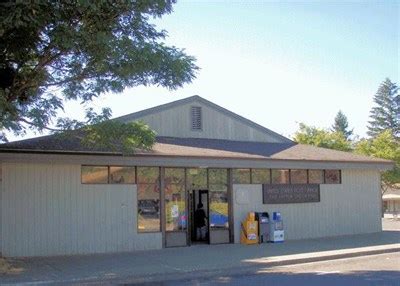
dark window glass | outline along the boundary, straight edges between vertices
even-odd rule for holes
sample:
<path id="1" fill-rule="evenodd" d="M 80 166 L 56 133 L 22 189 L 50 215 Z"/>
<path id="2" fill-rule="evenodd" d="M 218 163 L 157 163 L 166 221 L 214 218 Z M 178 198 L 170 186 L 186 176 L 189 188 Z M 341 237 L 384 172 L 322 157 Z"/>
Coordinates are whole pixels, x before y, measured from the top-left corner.
<path id="1" fill-rule="evenodd" d="M 109 180 L 111 184 L 135 184 L 135 167 L 121 166 L 110 166 L 110 176 Z"/>
<path id="2" fill-rule="evenodd" d="M 341 177 L 340 170 L 325 170 L 325 183 L 328 184 L 340 184 L 341 182 Z"/>
<path id="3" fill-rule="evenodd" d="M 188 188 L 193 189 L 206 189 L 207 187 L 207 169 L 199 168 L 190 168 L 188 169 L 187 170 L 187 180 Z"/>
<path id="4" fill-rule="evenodd" d="M 255 184 L 270 184 L 271 179 L 270 176 L 270 169 L 253 169 L 251 170 L 252 174 L 252 183 Z"/>
<path id="5" fill-rule="evenodd" d="M 272 178 L 272 183 L 275 184 L 289 184 L 289 170 L 281 169 L 272 169 L 271 172 Z"/>
<path id="6" fill-rule="evenodd" d="M 232 172 L 233 180 L 233 184 L 250 184 L 250 169 L 233 169 Z"/>
<path id="7" fill-rule="evenodd" d="M 153 183 L 158 184 L 159 176 L 159 168 L 157 167 L 137 167 L 137 177 L 138 183 Z"/>
<path id="8" fill-rule="evenodd" d="M 309 170 L 309 183 L 312 184 L 324 184 L 324 171 L 322 170 Z"/>
<path id="9" fill-rule="evenodd" d="M 209 169 L 208 172 L 209 172 L 208 177 L 209 175 L 209 184 L 226 184 L 228 183 L 227 174 L 227 169 Z"/>
<path id="10" fill-rule="evenodd" d="M 81 169 L 81 182 L 84 184 L 107 184 L 108 182 L 108 167 L 106 166 L 82 166 Z"/>
<path id="11" fill-rule="evenodd" d="M 138 232 L 160 232 L 160 203 L 159 174 L 159 167 L 137 167 L 138 177 L 138 190 L 137 194 L 138 204 Z"/>
<path id="12" fill-rule="evenodd" d="M 213 228 L 229 228 L 229 224 L 228 201 L 228 194 L 227 189 L 228 191 L 227 185 L 210 185 L 209 190 L 209 195 L 210 207 L 209 211 L 210 227 Z"/>
<path id="13" fill-rule="evenodd" d="M 302 170 L 298 169 L 300 170 L 290 170 L 290 180 L 292 184 L 307 184 L 307 170 Z"/>

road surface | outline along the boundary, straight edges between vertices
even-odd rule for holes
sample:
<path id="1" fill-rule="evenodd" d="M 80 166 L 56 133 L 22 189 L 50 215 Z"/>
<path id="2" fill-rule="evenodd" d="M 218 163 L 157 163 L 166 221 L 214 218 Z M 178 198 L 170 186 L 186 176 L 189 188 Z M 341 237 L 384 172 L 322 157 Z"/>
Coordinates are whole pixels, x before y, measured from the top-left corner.
<path id="1" fill-rule="evenodd" d="M 166 286 L 213 286 L 230 285 L 239 286 L 246 285 L 257 286 L 290 285 L 305 286 L 322 285 L 326 286 L 347 285 L 365 285 L 400 286 L 400 253 L 391 253 L 389 254 L 375 255 L 335 260 L 277 267 L 261 270 L 256 273 L 244 275 L 238 275 L 230 274 L 212 278 L 181 281 L 177 280 L 158 283 L 151 283 L 151 285 Z M 141 284 L 147 286 L 148 284 Z"/>

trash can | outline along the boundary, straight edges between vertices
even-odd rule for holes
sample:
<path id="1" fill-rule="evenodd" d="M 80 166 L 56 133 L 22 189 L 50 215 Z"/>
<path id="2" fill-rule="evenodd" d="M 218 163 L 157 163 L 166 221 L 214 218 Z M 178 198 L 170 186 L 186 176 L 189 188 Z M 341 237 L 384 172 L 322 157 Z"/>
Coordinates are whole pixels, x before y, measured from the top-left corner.
<path id="1" fill-rule="evenodd" d="M 269 240 L 269 235 L 270 231 L 269 226 L 269 216 L 268 212 L 257 212 L 256 215 L 256 221 L 258 222 L 259 238 L 259 243 L 267 243 Z"/>

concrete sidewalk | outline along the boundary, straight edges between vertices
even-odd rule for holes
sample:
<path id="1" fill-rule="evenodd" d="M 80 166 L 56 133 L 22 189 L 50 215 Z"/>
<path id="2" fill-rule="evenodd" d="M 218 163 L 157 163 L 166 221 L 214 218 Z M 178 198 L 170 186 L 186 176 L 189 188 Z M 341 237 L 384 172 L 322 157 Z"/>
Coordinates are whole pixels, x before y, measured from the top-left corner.
<path id="1" fill-rule="evenodd" d="M 11 259 L 10 263 L 22 271 L 18 273 L 5 275 L 0 275 L 0 285 L 19 283 L 40 284 L 60 284 L 83 283 L 87 284 L 132 283 L 155 282 L 160 281 L 214 276 L 226 273 L 247 273 L 256 272 L 267 267 L 366 255 L 400 251 L 400 230 L 391 230 L 378 233 L 308 240 L 289 241 L 279 244 L 268 244 L 247 246 L 230 244 L 226 245 L 204 245 L 129 253 L 68 256 L 37 258 Z"/>

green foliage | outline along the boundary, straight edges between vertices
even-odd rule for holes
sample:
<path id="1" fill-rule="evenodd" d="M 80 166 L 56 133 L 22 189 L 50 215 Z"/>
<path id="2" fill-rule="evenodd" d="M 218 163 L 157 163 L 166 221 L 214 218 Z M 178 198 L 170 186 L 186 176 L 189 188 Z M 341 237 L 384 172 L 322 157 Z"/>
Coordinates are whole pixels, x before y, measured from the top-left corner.
<path id="1" fill-rule="evenodd" d="M 387 186 L 394 187 L 400 182 L 400 141 L 394 136 L 390 130 L 386 130 L 374 138 L 370 139 L 365 139 L 361 140 L 356 144 L 355 149 L 355 153 L 386 159 L 395 161 L 395 166 L 393 170 L 387 171 L 382 174 L 382 178 L 383 184 Z"/>
<path id="2" fill-rule="evenodd" d="M 400 102 L 399 88 L 387 78 L 381 85 L 373 100 L 378 105 L 371 110 L 371 120 L 368 127 L 371 138 L 367 139 L 363 139 L 357 142 L 351 142 L 348 137 L 352 135 L 352 130 L 348 132 L 348 124 L 346 116 L 340 111 L 338 113 L 331 131 L 329 131 L 300 123 L 299 130 L 295 133 L 294 140 L 299 143 L 306 144 L 344 151 L 350 151 L 354 150 L 355 153 L 394 161 L 395 165 L 394 169 L 382 173 L 382 193 L 389 187 L 397 189 L 400 185 Z"/>
<path id="3" fill-rule="evenodd" d="M 374 97 L 374 101 L 376 105 L 372 109 L 370 113 L 371 120 L 369 122 L 368 130 L 368 134 L 372 137 L 376 137 L 381 133 L 386 130 L 390 130 L 396 138 L 400 138 L 400 98 L 399 89 L 396 84 L 392 82 L 387 78 L 380 86 L 377 92 Z"/>
<path id="4" fill-rule="evenodd" d="M 28 128 L 41 132 L 53 125 L 58 112 L 62 111 L 65 100 L 78 100 L 85 104 L 102 94 L 109 92 L 122 92 L 125 88 L 143 85 L 156 85 L 172 89 L 178 88 L 194 79 L 197 68 L 194 58 L 185 54 L 184 50 L 163 44 L 167 31 L 159 31 L 149 22 L 151 18 L 156 18 L 172 12 L 173 0 L 160 0 L 150 1 L 140 0 L 138 1 L 3 1 L 0 5 L 0 121 L 1 139 L 5 140 L 4 131 L 13 132 L 17 135 L 24 135 Z M 85 125 L 71 119 L 59 119 L 57 123 L 57 129 L 70 129 Z M 143 130 L 139 125 L 123 127 L 118 126 L 118 130 L 124 131 L 140 127 L 134 134 L 143 134 Z M 86 114 L 89 122 L 92 117 L 107 118 L 102 115 L 94 115 L 93 110 Z M 90 128 L 97 132 L 92 136 L 97 138 L 101 132 L 95 128 Z M 140 142 L 131 138 L 132 143 Z"/>
<path id="5" fill-rule="evenodd" d="M 348 130 L 349 126 L 347 118 L 344 113 L 340 110 L 339 111 L 334 119 L 334 123 L 332 126 L 332 131 L 335 132 L 339 132 L 343 133 L 343 134 L 348 141 L 350 137 L 353 133 L 353 130 Z"/>
<path id="6" fill-rule="evenodd" d="M 136 122 L 122 123 L 118 121 L 108 120 L 92 125 L 87 126 L 83 128 L 87 135 L 83 137 L 82 141 L 84 145 L 91 146 L 95 145 L 108 150 L 121 150 L 125 154 L 132 154 L 136 150 L 132 147 L 147 150 L 155 143 L 155 132 L 150 129 L 144 122 Z"/>
<path id="7" fill-rule="evenodd" d="M 333 132 L 323 129 L 318 128 L 313 126 L 308 126 L 303 123 L 299 123 L 299 130 L 295 133 L 294 137 L 294 141 L 303 144 L 314 145 L 314 146 L 343 151 L 352 151 L 352 146 L 350 141 L 348 141 L 342 132 Z"/>

